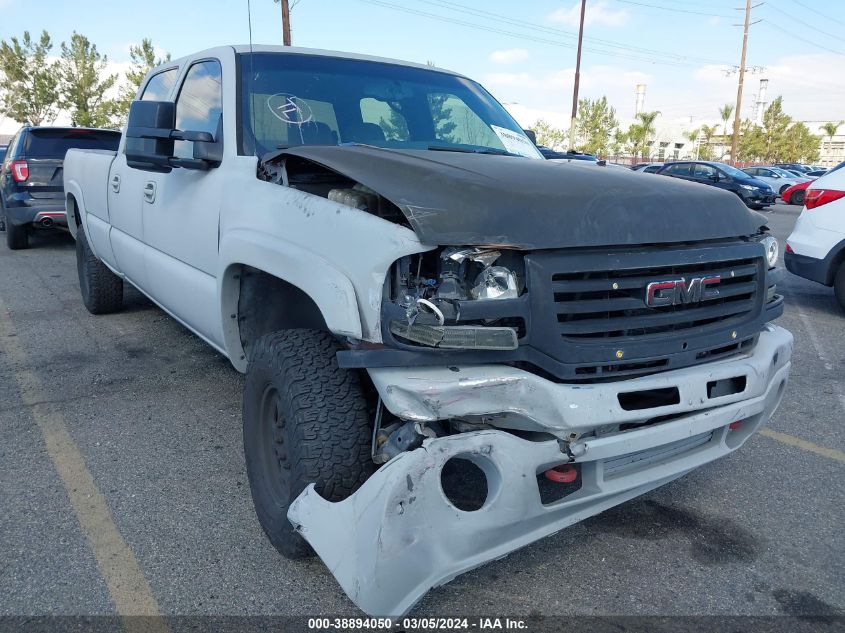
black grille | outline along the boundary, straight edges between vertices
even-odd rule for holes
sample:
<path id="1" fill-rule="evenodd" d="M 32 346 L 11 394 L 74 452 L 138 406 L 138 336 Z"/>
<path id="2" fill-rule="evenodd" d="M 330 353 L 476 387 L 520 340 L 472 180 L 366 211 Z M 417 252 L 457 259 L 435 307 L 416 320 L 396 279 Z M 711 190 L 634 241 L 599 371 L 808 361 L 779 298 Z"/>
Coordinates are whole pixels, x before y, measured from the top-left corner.
<path id="1" fill-rule="evenodd" d="M 696 364 L 748 350 L 752 347 L 765 320 L 766 266 L 762 247 L 758 243 L 737 241 L 732 243 L 719 243 L 574 251 L 536 251 L 526 256 L 530 306 L 530 321 L 525 343 L 554 361 L 552 373 L 562 379 L 593 380 L 658 372 Z M 651 282 L 684 280 L 719 275 L 718 296 L 691 303 L 654 307 L 646 306 L 646 288 Z"/>
<path id="2" fill-rule="evenodd" d="M 760 272 L 759 258 L 744 258 L 735 260 L 626 269 L 552 273 L 553 302 L 560 335 L 570 339 L 585 339 L 631 337 L 644 338 L 696 328 L 706 328 L 716 323 L 720 328 L 728 321 L 742 321 L 758 309 L 759 276 Z M 650 307 L 645 304 L 646 287 L 650 282 L 719 275 L 718 297 L 691 304 Z"/>

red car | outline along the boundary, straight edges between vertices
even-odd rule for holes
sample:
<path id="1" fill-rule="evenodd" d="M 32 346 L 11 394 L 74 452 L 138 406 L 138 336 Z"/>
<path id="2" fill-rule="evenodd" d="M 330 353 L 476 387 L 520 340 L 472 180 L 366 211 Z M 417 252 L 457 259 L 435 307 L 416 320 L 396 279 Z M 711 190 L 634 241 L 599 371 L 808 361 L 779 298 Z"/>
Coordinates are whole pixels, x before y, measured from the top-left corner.
<path id="1" fill-rule="evenodd" d="M 806 191 L 807 187 L 813 182 L 813 180 L 801 183 L 792 186 L 785 190 L 781 195 L 783 201 L 788 204 L 793 204 L 803 206 L 805 201 Z"/>

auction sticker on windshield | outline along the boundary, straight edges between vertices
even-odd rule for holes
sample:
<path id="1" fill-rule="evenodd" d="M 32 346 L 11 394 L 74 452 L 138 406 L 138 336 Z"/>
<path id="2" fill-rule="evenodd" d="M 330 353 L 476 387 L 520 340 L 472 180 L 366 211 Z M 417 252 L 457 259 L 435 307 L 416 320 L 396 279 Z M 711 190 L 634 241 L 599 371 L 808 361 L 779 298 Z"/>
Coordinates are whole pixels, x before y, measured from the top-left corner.
<path id="1" fill-rule="evenodd" d="M 492 130 L 496 133 L 507 151 L 521 156 L 539 159 L 543 157 L 528 137 L 508 129 L 494 125 L 491 125 Z"/>

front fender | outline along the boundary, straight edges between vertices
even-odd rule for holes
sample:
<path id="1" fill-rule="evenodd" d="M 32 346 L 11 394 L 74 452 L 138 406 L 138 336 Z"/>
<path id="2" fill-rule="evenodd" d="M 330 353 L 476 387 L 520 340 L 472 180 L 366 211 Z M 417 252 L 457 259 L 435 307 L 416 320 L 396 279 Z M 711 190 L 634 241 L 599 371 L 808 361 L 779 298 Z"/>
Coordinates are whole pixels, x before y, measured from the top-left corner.
<path id="1" fill-rule="evenodd" d="M 355 338 L 362 338 L 362 327 L 355 291 L 347 276 L 322 257 L 290 242 L 249 229 L 237 229 L 226 233 L 221 240 L 220 249 L 219 267 L 217 276 L 225 347 L 228 355 L 237 370 L 245 371 L 247 363 L 241 343 L 238 322 L 231 316 L 238 313 L 239 281 L 237 276 L 241 266 L 249 266 L 265 272 L 296 286 L 308 295 L 317 305 L 329 330 L 334 333 Z"/>

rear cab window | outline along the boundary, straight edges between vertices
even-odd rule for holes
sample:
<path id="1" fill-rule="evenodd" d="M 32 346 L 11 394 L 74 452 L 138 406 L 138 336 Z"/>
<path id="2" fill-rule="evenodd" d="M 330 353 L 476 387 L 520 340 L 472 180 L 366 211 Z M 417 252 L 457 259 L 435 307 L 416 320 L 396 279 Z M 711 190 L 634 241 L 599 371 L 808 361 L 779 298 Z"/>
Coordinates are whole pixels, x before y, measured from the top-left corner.
<path id="1" fill-rule="evenodd" d="M 120 140 L 120 132 L 108 130 L 97 130 L 82 128 L 45 128 L 41 129 L 32 129 L 27 133 L 21 156 L 28 159 L 63 159 L 68 149 L 74 148 L 83 149 L 109 150 L 116 151 Z"/>

